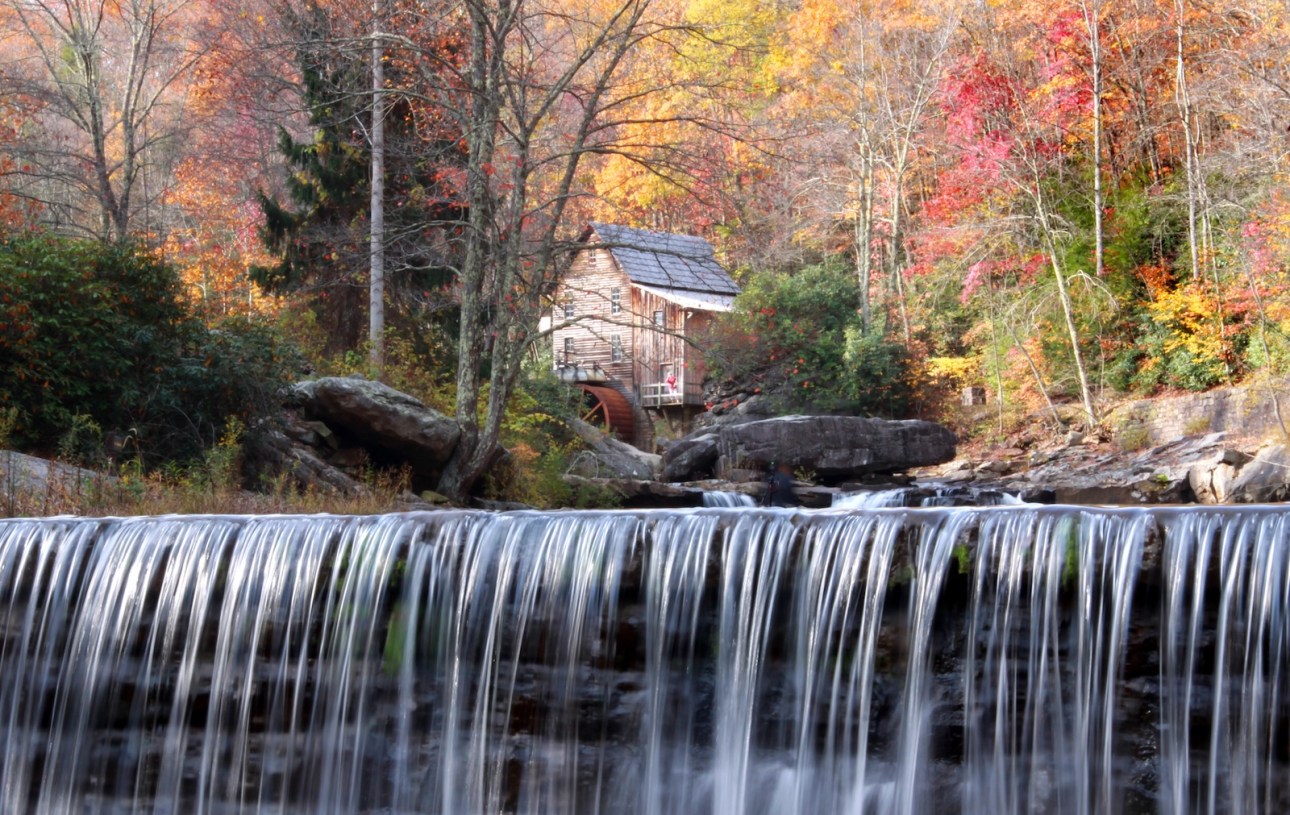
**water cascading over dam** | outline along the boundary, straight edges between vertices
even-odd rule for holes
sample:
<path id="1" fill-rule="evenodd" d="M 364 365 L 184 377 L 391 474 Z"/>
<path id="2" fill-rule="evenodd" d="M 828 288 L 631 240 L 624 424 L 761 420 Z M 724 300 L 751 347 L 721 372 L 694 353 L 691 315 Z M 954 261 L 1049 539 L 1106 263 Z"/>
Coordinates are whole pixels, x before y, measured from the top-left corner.
<path id="1" fill-rule="evenodd" d="M 358 813 L 703 815 L 899 813 L 1277 813 L 1290 811 L 1290 512 L 1280 508 L 1128 510 L 1015 507 L 801 512 L 756 509 L 582 513 L 440 513 L 362 518 L 318 517 L 0 520 L 0 729 L 0 813 Z"/>

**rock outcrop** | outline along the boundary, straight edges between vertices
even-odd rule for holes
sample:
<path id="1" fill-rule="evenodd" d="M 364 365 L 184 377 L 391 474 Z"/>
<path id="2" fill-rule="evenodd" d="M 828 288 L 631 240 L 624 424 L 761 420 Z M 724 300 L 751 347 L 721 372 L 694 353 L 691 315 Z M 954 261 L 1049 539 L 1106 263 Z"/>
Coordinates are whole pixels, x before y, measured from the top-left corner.
<path id="1" fill-rule="evenodd" d="M 456 448 L 461 432 L 456 422 L 409 395 L 378 382 L 357 378 L 328 377 L 299 384 L 293 389 L 292 398 L 308 418 L 320 420 L 330 428 L 351 436 L 377 457 L 387 456 L 408 462 L 418 474 L 426 476 L 437 474 Z"/>
<path id="2" fill-rule="evenodd" d="M 955 456 L 956 436 L 946 428 L 930 422 L 913 420 L 895 421 L 871 418 L 832 416 L 788 416 L 703 429 L 674 444 L 663 455 L 665 481 L 689 481 L 714 476 L 727 479 L 742 471 L 764 471 L 773 461 L 812 471 L 820 481 L 835 482 L 880 473 L 892 473 L 948 461 Z"/>
<path id="3" fill-rule="evenodd" d="M 433 489 L 443 468 L 457 446 L 461 431 L 456 422 L 412 397 L 379 382 L 358 378 L 329 377 L 297 384 L 288 392 L 284 412 L 249 436 L 247 448 L 248 478 L 253 483 L 284 478 L 301 488 L 355 495 L 365 489 L 361 480 L 375 468 L 408 469 L 413 490 Z"/>
<path id="4" fill-rule="evenodd" d="M 1290 465 L 1290 452 L 1284 465 L 1277 467 L 1275 453 L 1259 453 L 1269 464 L 1259 472 L 1252 470 L 1251 457 L 1239 449 L 1240 442 L 1222 432 L 1187 437 L 1146 449 L 1125 452 L 1112 443 L 1091 438 L 1072 445 L 1064 440 L 1052 448 L 1025 450 L 1014 448 L 994 450 L 982 459 L 956 461 L 947 466 L 919 473 L 921 481 L 945 484 L 971 484 L 1001 489 L 1017 495 L 1035 495 L 1042 490 L 1053 503 L 1090 505 L 1095 504 L 1222 503 L 1282 500 L 1276 496 L 1290 496 L 1290 480 L 1284 467 Z"/>
<path id="5" fill-rule="evenodd" d="M 680 482 L 713 477 L 719 455 L 719 434 L 716 430 L 697 432 L 679 440 L 668 447 L 662 457 L 663 468 L 661 477 L 664 482 Z"/>
<path id="6" fill-rule="evenodd" d="M 113 483 L 118 480 L 115 476 L 8 450 L 0 450 L 0 491 L 10 495 L 24 493 L 36 495 L 44 495 L 54 488 L 73 490 L 89 489 L 96 485 Z"/>
<path id="7" fill-rule="evenodd" d="M 585 422 L 575 419 L 570 422 L 570 426 L 587 448 L 575 456 L 568 474 L 588 478 L 606 478 L 640 480 L 650 480 L 656 477 L 661 467 L 661 456 L 642 451 L 626 443 L 607 435 L 598 428 Z"/>
<path id="8" fill-rule="evenodd" d="M 1260 449 L 1231 479 L 1229 490 L 1229 501 L 1240 503 L 1266 503 L 1290 500 L 1290 448 L 1280 444 L 1269 444 Z"/>

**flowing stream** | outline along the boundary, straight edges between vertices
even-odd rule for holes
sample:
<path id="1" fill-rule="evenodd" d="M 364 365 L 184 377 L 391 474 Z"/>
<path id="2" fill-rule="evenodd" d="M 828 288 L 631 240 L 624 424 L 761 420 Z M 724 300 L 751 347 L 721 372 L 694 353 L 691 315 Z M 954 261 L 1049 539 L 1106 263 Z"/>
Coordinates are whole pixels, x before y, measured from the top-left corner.
<path id="1" fill-rule="evenodd" d="M 0 812 L 18 815 L 296 813 L 663 815 L 1282 813 L 1290 808 L 1290 508 L 1094 509 L 1029 506 L 799 511 L 761 509 L 564 513 L 437 513 L 364 517 L 61 519 L 0 521 L 0 728 Z"/>

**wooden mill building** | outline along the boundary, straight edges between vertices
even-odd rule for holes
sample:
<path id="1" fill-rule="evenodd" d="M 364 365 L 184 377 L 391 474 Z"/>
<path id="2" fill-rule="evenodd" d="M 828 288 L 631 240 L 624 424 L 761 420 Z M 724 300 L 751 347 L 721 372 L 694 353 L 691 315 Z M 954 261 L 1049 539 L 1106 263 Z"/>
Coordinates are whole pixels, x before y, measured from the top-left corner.
<path id="1" fill-rule="evenodd" d="M 652 414 L 682 421 L 702 409 L 703 355 L 685 340 L 700 336 L 717 313 L 730 311 L 739 287 L 716 260 L 712 245 L 702 238 L 598 223 L 587 226 L 580 240 L 586 246 L 577 253 L 555 296 L 553 319 L 554 360 L 562 379 L 587 391 L 591 409 L 623 439 L 648 449 L 652 442 Z"/>

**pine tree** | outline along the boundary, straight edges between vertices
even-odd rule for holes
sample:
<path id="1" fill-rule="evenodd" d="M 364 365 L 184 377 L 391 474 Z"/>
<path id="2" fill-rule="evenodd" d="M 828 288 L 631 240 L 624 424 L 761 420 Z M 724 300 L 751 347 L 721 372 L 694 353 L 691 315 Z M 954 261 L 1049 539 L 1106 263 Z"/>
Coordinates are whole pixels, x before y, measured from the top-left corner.
<path id="1" fill-rule="evenodd" d="M 306 43 L 296 54 L 313 135 L 312 141 L 296 141 L 284 127 L 279 130 L 279 147 L 291 172 L 287 182 L 288 205 L 261 192 L 259 202 L 265 219 L 260 234 L 267 248 L 281 259 L 274 265 L 252 267 L 250 276 L 264 291 L 278 294 L 301 293 L 328 331 L 329 351 L 356 347 L 366 326 L 366 225 L 369 190 L 369 156 L 360 131 L 360 117 L 368 100 L 351 89 L 362 88 L 364 69 L 362 56 L 302 40 Z"/>
<path id="2" fill-rule="evenodd" d="M 369 138 L 372 104 L 370 65 L 372 51 L 326 35 L 333 28 L 325 10 L 317 7 L 289 21 L 298 31 L 297 63 L 313 139 L 299 142 L 281 128 L 278 144 L 290 171 L 284 202 L 261 193 L 262 240 L 279 262 L 251 269 L 252 279 L 266 292 L 301 296 L 328 332 L 328 351 L 355 349 L 367 335 L 369 305 L 371 152 Z M 464 160 L 458 140 L 442 133 L 442 119 L 417 110 L 394 90 L 402 82 L 398 61 L 386 65 L 389 89 L 384 98 L 386 282 L 387 322 L 419 338 L 431 332 L 440 338 L 456 335 L 457 306 L 448 293 L 458 265 L 454 247 L 445 236 L 465 217 L 459 194 L 447 182 Z M 417 127 L 418 116 L 435 119 L 436 127 Z"/>

